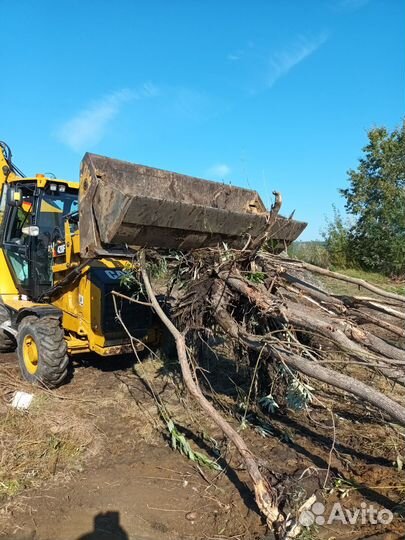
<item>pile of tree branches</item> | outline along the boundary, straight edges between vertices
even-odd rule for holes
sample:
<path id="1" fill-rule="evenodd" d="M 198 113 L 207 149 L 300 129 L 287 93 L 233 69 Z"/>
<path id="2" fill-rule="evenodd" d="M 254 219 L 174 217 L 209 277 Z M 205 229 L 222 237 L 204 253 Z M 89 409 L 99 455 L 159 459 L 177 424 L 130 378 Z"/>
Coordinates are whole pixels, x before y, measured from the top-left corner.
<path id="1" fill-rule="evenodd" d="M 198 373 L 198 343 L 214 336 L 224 338 L 233 351 L 235 362 L 247 362 L 258 369 L 260 384 L 269 401 L 281 399 L 283 380 L 305 401 L 305 395 L 310 392 L 309 380 L 316 380 L 347 393 L 378 417 L 405 427 L 405 407 L 382 393 L 364 377 L 342 373 L 342 366 L 353 365 L 359 368 L 354 373 L 375 372 L 400 385 L 405 385 L 405 360 L 404 349 L 405 327 L 405 297 L 382 290 L 370 284 L 298 261 L 261 251 L 237 251 L 225 249 L 198 249 L 191 253 L 165 257 L 169 270 L 168 290 L 164 303 L 171 299 L 170 317 L 157 299 L 149 278 L 149 270 L 162 260 L 162 254 L 151 252 L 142 253 L 139 278 L 152 307 L 174 337 L 184 381 L 190 393 L 236 447 L 244 461 L 253 484 L 256 502 L 271 528 L 275 530 L 280 538 L 293 538 L 299 534 L 300 526 L 294 517 L 286 516 L 280 508 L 276 490 L 262 473 L 255 457 L 242 438 L 221 415 L 201 389 Z M 354 296 L 332 294 L 319 284 L 320 275 L 349 282 L 359 287 L 359 294 Z M 270 394 L 269 389 L 276 378 L 278 390 Z"/>

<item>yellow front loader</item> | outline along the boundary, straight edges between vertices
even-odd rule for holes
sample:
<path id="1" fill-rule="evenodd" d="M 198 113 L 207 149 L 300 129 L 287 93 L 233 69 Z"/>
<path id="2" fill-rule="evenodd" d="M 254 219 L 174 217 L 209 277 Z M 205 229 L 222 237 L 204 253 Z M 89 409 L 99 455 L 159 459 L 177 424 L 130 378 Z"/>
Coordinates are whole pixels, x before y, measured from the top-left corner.
<path id="1" fill-rule="evenodd" d="M 114 356 L 132 351 L 128 335 L 117 318 L 111 292 L 122 289 L 126 270 L 141 247 L 152 247 L 183 251 L 225 243 L 239 249 L 265 236 L 282 249 L 301 233 L 306 224 L 280 217 L 276 208 L 268 213 L 257 192 L 86 153 L 82 161 L 79 184 L 43 176 L 25 177 L 13 163 L 9 147 L 0 141 L 0 353 L 16 350 L 23 378 L 33 383 L 38 382 L 48 387 L 58 386 L 67 376 L 70 356 L 81 353 L 94 352 L 102 356 Z M 119 311 L 129 332 L 143 343 L 153 345 L 158 339 L 149 307 L 120 300 Z"/>

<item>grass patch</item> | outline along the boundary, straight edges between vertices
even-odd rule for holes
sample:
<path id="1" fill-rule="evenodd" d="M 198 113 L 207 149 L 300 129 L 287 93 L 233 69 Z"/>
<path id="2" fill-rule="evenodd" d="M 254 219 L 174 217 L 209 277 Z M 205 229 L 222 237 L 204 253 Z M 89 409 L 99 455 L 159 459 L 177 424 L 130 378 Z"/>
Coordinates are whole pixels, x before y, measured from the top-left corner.
<path id="1" fill-rule="evenodd" d="M 373 272 L 369 272 L 357 269 L 346 269 L 342 270 L 335 270 L 346 275 L 353 278 L 362 279 L 370 283 L 380 287 L 388 291 L 397 293 L 405 295 L 405 283 L 403 283 L 393 280 L 386 276 L 379 273 Z"/>
<path id="2" fill-rule="evenodd" d="M 381 288 L 389 292 L 405 295 L 405 285 L 390 279 L 382 274 L 355 269 L 334 269 L 333 270 L 342 274 L 355 278 L 364 280 Z M 325 285 L 332 293 L 340 295 L 353 295 L 376 296 L 371 292 L 354 284 L 347 283 L 335 279 L 322 276 L 320 278 Z"/>
<path id="3" fill-rule="evenodd" d="M 342 268 L 331 266 L 330 258 L 324 243 L 315 241 L 313 242 L 294 242 L 288 249 L 289 256 L 320 267 L 329 268 L 332 270 L 351 277 L 364 280 L 381 288 L 389 292 L 405 295 L 405 282 L 391 279 L 385 275 L 375 272 L 366 271 L 354 268 Z M 329 278 L 322 278 L 322 280 L 331 292 L 337 294 L 348 294 L 350 295 L 359 294 L 359 286 L 353 285 Z M 360 288 L 361 294 L 365 292 L 365 289 Z M 367 295 L 373 296 L 367 290 Z"/>
<path id="4" fill-rule="evenodd" d="M 2 458 L 0 466 L 0 503 L 3 503 L 27 489 L 37 487 L 47 480 L 56 476 L 60 478 L 73 470 L 78 470 L 86 450 L 94 439 L 93 431 L 82 418 L 77 417 L 71 407 L 50 396 L 36 395 L 29 411 L 20 411 L 13 409 L 6 405 L 2 405 L 0 412 L 0 438 L 2 446 Z"/>
<path id="5" fill-rule="evenodd" d="M 319 538 L 318 535 L 318 531 L 317 527 L 314 525 L 310 527 L 305 527 L 301 532 L 297 538 L 297 540 L 316 540 Z"/>

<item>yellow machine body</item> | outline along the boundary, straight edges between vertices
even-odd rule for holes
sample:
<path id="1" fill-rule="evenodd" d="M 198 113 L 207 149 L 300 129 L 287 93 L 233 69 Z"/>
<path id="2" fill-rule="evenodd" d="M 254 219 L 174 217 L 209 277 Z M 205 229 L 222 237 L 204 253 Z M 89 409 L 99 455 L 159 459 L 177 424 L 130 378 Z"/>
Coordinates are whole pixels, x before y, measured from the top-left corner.
<path id="1" fill-rule="evenodd" d="M 93 352 L 103 356 L 118 355 L 156 342 L 158 338 L 152 312 L 147 305 L 127 301 L 112 292 L 141 295 L 142 291 L 126 290 L 125 277 L 139 247 L 151 247 L 186 250 L 225 243 L 237 249 L 267 237 L 281 250 L 298 236 L 306 224 L 278 216 L 279 205 L 268 212 L 257 192 L 89 154 L 82 161 L 80 184 L 43 176 L 26 177 L 12 164 L 10 148 L 0 141 L 0 353 L 16 347 L 23 376 L 30 381 L 56 386 L 67 376 L 68 355 Z"/>
<path id="2" fill-rule="evenodd" d="M 53 307 L 60 311 L 62 324 L 69 355 L 92 352 L 105 356 L 118 355 L 132 351 L 134 345 L 117 320 L 110 290 L 120 288 L 120 282 L 130 263 L 128 257 L 99 257 L 82 261 L 80 254 L 80 232 L 78 228 L 73 232 L 67 219 L 64 226 L 63 242 L 59 245 L 64 248 L 60 256 L 54 256 L 52 267 L 52 288 L 57 287 L 73 269 L 77 269 L 77 275 L 72 283 L 63 288 L 63 292 L 46 300 L 36 301 L 19 286 L 7 255 L 7 250 L 4 244 L 0 244 L 0 302 L 12 313 L 10 331 L 17 332 L 18 325 L 24 317 L 39 313 L 46 307 Z M 38 190 L 44 190 L 50 185 L 63 186 L 78 197 L 79 193 L 79 184 L 46 177 L 42 175 L 22 178 L 8 170 L 8 166 L 0 151 L 0 196 L 4 191 L 4 186 L 23 185 L 35 185 Z M 137 330 L 140 341 L 135 345 L 138 349 L 142 348 L 141 343 L 155 343 L 158 338 L 157 332 L 150 320 L 146 309 L 140 309 L 136 315 L 144 317 L 144 324 L 139 324 Z M 0 229 L 4 224 L 6 205 L 3 197 L 0 209 Z M 123 302 L 119 298 L 115 301 L 117 310 L 121 311 Z M 29 339 L 25 339 L 24 346 L 26 353 L 29 349 Z M 51 208 L 42 202 L 42 207 L 51 212 Z M 105 328 L 106 323 L 110 328 Z"/>

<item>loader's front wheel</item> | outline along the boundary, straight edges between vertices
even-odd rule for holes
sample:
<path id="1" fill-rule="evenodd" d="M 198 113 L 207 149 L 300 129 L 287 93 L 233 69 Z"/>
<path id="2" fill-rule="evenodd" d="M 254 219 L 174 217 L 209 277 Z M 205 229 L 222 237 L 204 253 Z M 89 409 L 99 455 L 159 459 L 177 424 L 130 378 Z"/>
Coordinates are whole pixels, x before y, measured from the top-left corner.
<path id="1" fill-rule="evenodd" d="M 23 376 L 29 382 L 42 384 L 49 388 L 53 388 L 61 384 L 67 375 L 68 360 L 66 343 L 63 330 L 58 319 L 50 317 L 40 318 L 29 316 L 22 320 L 18 328 L 17 341 L 17 350 L 20 368 Z"/>
<path id="2" fill-rule="evenodd" d="M 14 338 L 5 331 L 0 328 L 0 353 L 12 352 L 16 349 L 16 344 Z M 10 319 L 9 313 L 4 305 L 0 303 L 0 325 Z"/>

